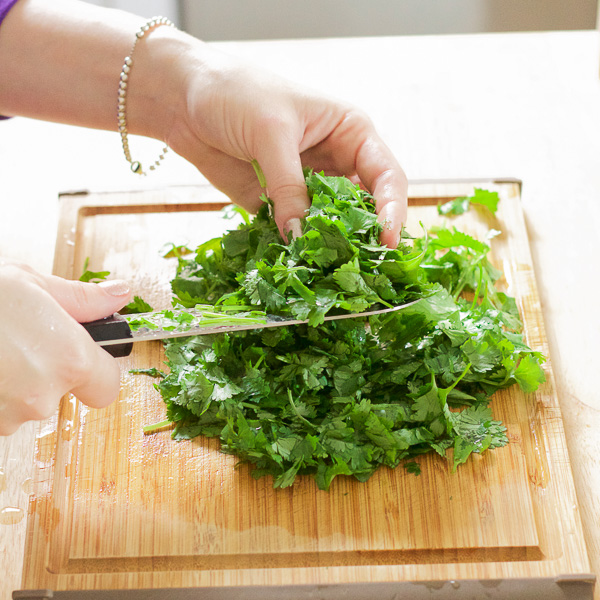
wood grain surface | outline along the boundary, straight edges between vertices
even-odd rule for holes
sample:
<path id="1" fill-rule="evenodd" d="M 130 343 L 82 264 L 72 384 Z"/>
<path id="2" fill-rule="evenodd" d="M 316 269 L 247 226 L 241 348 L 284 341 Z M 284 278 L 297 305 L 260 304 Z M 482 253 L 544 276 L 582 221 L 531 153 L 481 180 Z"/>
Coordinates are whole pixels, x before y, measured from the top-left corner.
<path id="1" fill-rule="evenodd" d="M 72 397 L 64 398 L 59 415 L 38 434 L 35 486 L 29 512 L 23 588 L 63 590 L 200 587 L 387 582 L 523 581 L 573 577 L 584 584 L 582 597 L 591 597 L 593 580 L 583 538 L 551 365 L 546 364 L 548 382 L 534 394 L 525 395 L 515 388 L 495 394 L 493 414 L 508 427 L 509 445 L 473 458 L 453 475 L 448 462 L 435 455 L 419 457 L 423 473 L 418 478 L 401 469 L 381 469 L 366 483 L 337 477 L 330 492 L 320 492 L 311 479 L 302 478 L 289 489 L 273 490 L 270 478 L 252 479 L 247 466 L 235 468 L 236 458 L 218 452 L 218 440 L 202 438 L 178 443 L 171 440 L 169 430 L 145 437 L 142 426 L 164 419 L 164 406 L 149 377 L 128 374 L 131 368 L 160 367 L 164 358 L 161 343 L 137 344 L 131 357 L 122 360 L 123 387 L 119 400 L 103 411 L 89 410 Z M 169 282 L 175 265 L 160 256 L 167 242 L 197 244 L 233 226 L 216 212 L 224 203 L 212 188 L 181 187 L 158 191 L 63 196 L 55 260 L 55 274 L 76 279 L 89 256 L 91 270 L 110 270 L 114 277 L 127 277 L 156 308 L 170 306 Z M 502 197 L 498 219 L 475 210 L 453 221 L 458 227 L 482 239 L 490 226 L 503 232 L 492 244 L 491 262 L 505 271 L 505 289 L 516 297 L 530 346 L 549 354 L 520 199 L 520 184 L 487 182 L 483 187 L 497 190 Z M 408 230 L 440 221 L 436 208 L 439 199 L 472 193 L 473 183 L 413 184 Z"/>

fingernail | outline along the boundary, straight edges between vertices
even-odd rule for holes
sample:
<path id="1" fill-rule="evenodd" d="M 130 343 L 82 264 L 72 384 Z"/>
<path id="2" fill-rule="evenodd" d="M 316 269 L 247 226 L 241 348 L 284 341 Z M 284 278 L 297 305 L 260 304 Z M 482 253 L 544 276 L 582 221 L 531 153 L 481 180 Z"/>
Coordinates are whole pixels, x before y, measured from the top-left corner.
<path id="1" fill-rule="evenodd" d="M 129 284 L 125 281 L 121 280 L 110 280 L 104 281 L 98 283 L 99 286 L 103 288 L 104 291 L 113 296 L 122 296 L 127 294 L 130 292 L 130 288 Z"/>
<path id="2" fill-rule="evenodd" d="M 291 240 L 298 238 L 302 235 L 302 229 L 301 220 L 298 218 L 293 218 L 288 220 L 284 227 L 284 231 L 287 236 L 289 241 L 291 233 Z"/>

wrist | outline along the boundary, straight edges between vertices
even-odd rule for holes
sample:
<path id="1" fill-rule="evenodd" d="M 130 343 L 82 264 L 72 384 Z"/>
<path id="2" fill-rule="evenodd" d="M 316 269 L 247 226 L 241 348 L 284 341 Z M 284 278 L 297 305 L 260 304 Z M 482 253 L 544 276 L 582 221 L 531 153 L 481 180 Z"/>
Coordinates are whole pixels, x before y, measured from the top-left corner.
<path id="1" fill-rule="evenodd" d="M 182 32 L 162 25 L 138 40 L 127 84 L 127 125 L 129 133 L 151 137 L 169 143 L 169 137 L 175 123 L 186 111 L 187 79 L 190 66 L 186 57 L 190 56 L 194 47 L 201 42 Z"/>

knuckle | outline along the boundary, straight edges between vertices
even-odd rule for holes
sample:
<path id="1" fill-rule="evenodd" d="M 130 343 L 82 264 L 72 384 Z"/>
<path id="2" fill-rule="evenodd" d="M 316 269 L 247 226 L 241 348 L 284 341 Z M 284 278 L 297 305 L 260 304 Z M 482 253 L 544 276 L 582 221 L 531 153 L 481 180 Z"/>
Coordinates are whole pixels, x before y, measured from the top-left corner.
<path id="1" fill-rule="evenodd" d="M 344 124 L 351 129 L 373 128 L 371 118 L 361 109 L 353 106 L 346 109 L 343 120 Z"/>
<path id="2" fill-rule="evenodd" d="M 32 273 L 35 271 L 28 265 L 18 260 L 14 259 L 4 258 L 0 258 L 0 267 L 3 269 L 14 269 Z"/>
<path id="3" fill-rule="evenodd" d="M 52 416 L 57 410 L 60 398 L 58 396 L 50 395 L 42 395 L 44 396 L 30 397 L 25 400 L 27 407 L 26 416 L 27 420 L 45 420 Z"/>
<path id="4" fill-rule="evenodd" d="M 13 261 L 0 263 L 0 279 L 3 283 L 3 287 L 7 285 L 16 286 L 20 288 L 40 283 L 39 277 L 35 271 L 27 265 Z"/>

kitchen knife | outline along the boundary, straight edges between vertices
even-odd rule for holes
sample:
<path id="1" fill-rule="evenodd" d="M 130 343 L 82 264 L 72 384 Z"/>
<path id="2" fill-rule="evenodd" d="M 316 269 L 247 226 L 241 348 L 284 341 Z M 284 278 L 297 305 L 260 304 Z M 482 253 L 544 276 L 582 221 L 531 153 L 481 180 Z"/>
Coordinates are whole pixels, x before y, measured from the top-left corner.
<path id="1" fill-rule="evenodd" d="M 94 340 L 114 357 L 125 357 L 131 353 L 133 342 L 150 341 L 180 337 L 232 332 L 271 327 L 277 327 L 309 323 L 308 321 L 266 314 L 255 310 L 238 314 L 219 311 L 213 307 L 204 306 L 193 309 L 172 309 L 164 311 L 126 315 L 115 314 L 106 318 L 82 324 Z M 325 321 L 364 317 L 398 311 L 415 304 L 417 300 L 412 302 L 394 307 L 357 313 L 324 316 Z"/>

